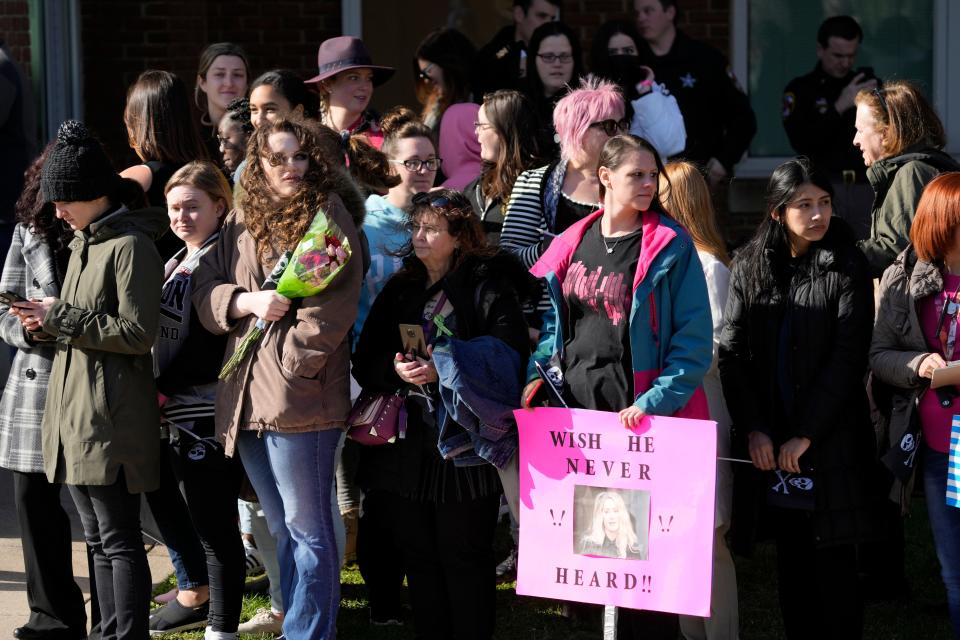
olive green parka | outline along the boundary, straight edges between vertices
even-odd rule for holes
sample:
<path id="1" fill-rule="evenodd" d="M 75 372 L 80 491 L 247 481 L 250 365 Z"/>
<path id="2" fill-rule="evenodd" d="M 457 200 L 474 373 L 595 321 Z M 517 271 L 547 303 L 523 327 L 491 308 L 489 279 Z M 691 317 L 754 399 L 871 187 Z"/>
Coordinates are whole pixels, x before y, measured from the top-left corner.
<path id="1" fill-rule="evenodd" d="M 130 494 L 157 489 L 161 456 L 160 417 L 152 363 L 151 349 L 159 327 L 160 293 L 163 282 L 163 265 L 153 242 L 170 227 L 166 212 L 160 208 L 129 210 L 123 206 L 76 232 L 69 246 L 71 253 L 60 296 L 44 318 L 43 330 L 57 339 L 42 427 L 44 469 L 49 481 L 77 485 L 110 485 L 117 481 L 121 469 Z"/>

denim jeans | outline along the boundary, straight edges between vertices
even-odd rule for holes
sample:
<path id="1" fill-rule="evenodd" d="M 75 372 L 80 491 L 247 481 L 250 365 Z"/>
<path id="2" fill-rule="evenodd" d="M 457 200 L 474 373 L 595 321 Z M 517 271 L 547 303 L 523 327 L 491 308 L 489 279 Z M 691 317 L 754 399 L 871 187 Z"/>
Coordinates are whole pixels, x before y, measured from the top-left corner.
<path id="1" fill-rule="evenodd" d="M 295 433 L 265 432 L 260 438 L 257 432 L 244 431 L 239 434 L 237 444 L 241 459 L 262 506 L 270 530 L 276 539 L 285 614 L 282 632 L 290 640 L 321 640 L 336 637 L 336 621 L 340 597 L 339 562 L 334 529 L 333 491 L 335 455 L 342 432 L 336 428 L 317 432 Z"/>
<path id="2" fill-rule="evenodd" d="M 945 500 L 948 454 L 938 452 L 924 446 L 923 477 L 927 508 L 937 554 L 941 567 L 941 576 L 947 591 L 948 608 L 955 638 L 960 638 L 960 509 L 947 505 Z"/>
<path id="3" fill-rule="evenodd" d="M 151 578 L 140 530 L 140 494 L 129 494 L 121 471 L 116 483 L 106 486 L 68 486 L 78 511 L 87 544 L 92 548 L 101 616 L 101 633 L 104 640 L 142 639 L 148 637 L 148 618 Z"/>

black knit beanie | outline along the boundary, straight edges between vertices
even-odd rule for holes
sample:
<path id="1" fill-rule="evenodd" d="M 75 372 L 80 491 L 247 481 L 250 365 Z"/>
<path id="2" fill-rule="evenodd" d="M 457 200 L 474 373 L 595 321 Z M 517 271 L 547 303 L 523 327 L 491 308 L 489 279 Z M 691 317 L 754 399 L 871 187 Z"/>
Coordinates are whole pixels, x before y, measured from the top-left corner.
<path id="1" fill-rule="evenodd" d="M 41 179 L 42 196 L 46 202 L 76 202 L 91 201 L 110 194 L 115 190 L 120 179 L 99 142 L 91 136 L 83 124 L 75 120 L 69 120 L 62 123 L 57 134 L 57 140 L 42 168 Z"/>

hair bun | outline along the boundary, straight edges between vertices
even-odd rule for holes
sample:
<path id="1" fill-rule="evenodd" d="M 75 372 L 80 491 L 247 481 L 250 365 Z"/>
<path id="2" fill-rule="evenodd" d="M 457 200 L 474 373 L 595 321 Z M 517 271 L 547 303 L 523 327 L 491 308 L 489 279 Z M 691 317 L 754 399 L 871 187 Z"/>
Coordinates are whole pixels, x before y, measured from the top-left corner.
<path id="1" fill-rule="evenodd" d="M 65 144 L 74 144 L 79 145 L 85 140 L 90 137 L 85 125 L 81 122 L 76 120 L 66 120 L 60 126 L 57 135 L 58 141 Z"/>
<path id="2" fill-rule="evenodd" d="M 420 118 L 414 111 L 407 107 L 401 106 L 396 106 L 381 116 L 380 123 L 380 127 L 384 137 L 388 137 L 405 125 L 414 122 L 420 122 Z"/>

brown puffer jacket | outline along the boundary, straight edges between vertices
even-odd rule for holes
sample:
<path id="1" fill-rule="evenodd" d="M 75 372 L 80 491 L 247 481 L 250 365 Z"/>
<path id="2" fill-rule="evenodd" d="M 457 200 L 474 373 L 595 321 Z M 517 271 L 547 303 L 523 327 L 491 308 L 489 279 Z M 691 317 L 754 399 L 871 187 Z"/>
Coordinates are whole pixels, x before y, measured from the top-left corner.
<path id="1" fill-rule="evenodd" d="M 353 249 L 353 255 L 331 285 L 318 295 L 295 300 L 285 318 L 271 324 L 264 336 L 234 373 L 218 387 L 216 406 L 216 430 L 228 456 L 233 455 L 238 429 L 304 432 L 343 427 L 350 408 L 349 385 L 350 349 L 349 331 L 355 321 L 363 272 L 357 217 L 348 211 L 339 195 L 331 192 L 325 212 L 341 228 Z M 229 333 L 224 358 L 228 358 L 258 320 L 253 314 L 235 321 L 227 318 L 231 300 L 236 293 L 258 291 L 279 257 L 276 253 L 267 256 L 263 264 L 258 260 L 255 240 L 247 231 L 241 210 L 234 210 L 226 220 L 216 247 L 205 255 L 195 275 L 193 303 L 204 326 L 213 333 Z M 352 186 L 345 184 L 344 189 L 352 203 Z"/>

